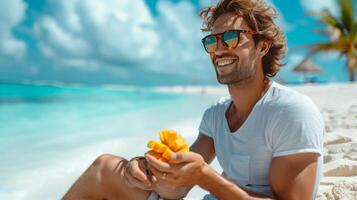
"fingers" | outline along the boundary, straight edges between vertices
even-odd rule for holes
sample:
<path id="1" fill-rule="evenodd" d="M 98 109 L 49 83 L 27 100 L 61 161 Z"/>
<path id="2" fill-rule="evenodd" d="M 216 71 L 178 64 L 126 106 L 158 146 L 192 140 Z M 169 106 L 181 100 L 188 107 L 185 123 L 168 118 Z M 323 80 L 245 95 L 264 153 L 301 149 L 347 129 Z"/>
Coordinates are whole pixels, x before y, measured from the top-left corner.
<path id="1" fill-rule="evenodd" d="M 145 171 L 146 171 L 145 166 L 139 166 L 139 162 L 137 160 L 133 160 L 129 165 L 129 171 L 132 176 L 139 180 L 148 184 L 151 182 L 149 181 Z"/>
<path id="2" fill-rule="evenodd" d="M 155 169 L 161 171 L 159 172 L 164 172 L 169 173 L 174 171 L 173 166 L 169 164 L 158 160 L 152 156 L 148 154 L 146 154 L 146 158 L 150 166 L 150 169 L 155 168 Z"/>
<path id="3" fill-rule="evenodd" d="M 144 171 L 146 171 L 145 168 L 145 166 L 140 166 L 140 164 L 137 160 L 133 160 L 128 163 L 124 173 L 125 178 L 129 186 L 136 187 L 146 190 L 148 190 L 152 189 L 152 185 L 150 181 Z"/>
<path id="4" fill-rule="evenodd" d="M 153 188 L 154 187 L 150 184 L 145 184 L 145 183 L 138 180 L 134 177 L 129 174 L 130 173 L 125 173 L 125 177 L 126 181 L 130 187 L 134 188 L 135 187 L 139 188 L 143 190 L 152 190 Z"/>
<path id="5" fill-rule="evenodd" d="M 178 153 L 174 153 L 171 155 L 171 159 L 179 162 L 191 162 L 196 160 L 197 159 L 197 155 L 195 153 L 191 152 L 182 153 L 180 152 L 176 152 Z"/>
<path id="6" fill-rule="evenodd" d="M 163 172 L 162 172 L 154 168 L 151 169 L 151 170 L 154 176 L 152 177 L 155 177 L 157 181 L 160 181 L 162 183 L 173 182 L 175 179 L 173 175 L 174 174 Z"/>

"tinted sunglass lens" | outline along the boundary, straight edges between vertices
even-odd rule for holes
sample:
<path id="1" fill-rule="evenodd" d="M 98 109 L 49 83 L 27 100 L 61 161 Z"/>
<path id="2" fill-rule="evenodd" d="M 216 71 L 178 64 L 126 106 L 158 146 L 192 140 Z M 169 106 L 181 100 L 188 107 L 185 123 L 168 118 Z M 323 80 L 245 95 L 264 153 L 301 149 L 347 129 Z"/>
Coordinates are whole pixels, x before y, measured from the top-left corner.
<path id="1" fill-rule="evenodd" d="M 239 41 L 239 35 L 238 33 L 233 31 L 230 31 L 223 34 L 223 41 L 226 43 L 227 47 L 231 48 L 235 48 L 237 45 Z"/>
<path id="2" fill-rule="evenodd" d="M 216 37 L 212 36 L 207 36 L 204 40 L 204 44 L 206 51 L 210 53 L 215 51 L 217 44 L 217 42 Z"/>

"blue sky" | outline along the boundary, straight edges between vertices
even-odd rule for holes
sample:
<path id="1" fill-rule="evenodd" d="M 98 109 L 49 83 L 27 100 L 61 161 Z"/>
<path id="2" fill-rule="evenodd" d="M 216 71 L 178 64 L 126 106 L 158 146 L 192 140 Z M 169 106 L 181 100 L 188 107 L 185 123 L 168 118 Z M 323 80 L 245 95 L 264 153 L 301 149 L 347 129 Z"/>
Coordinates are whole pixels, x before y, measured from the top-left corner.
<path id="1" fill-rule="evenodd" d="M 74 83 L 100 84 L 161 85 L 188 84 L 216 84 L 216 78 L 208 56 L 202 48 L 200 40 L 205 34 L 200 31 L 201 23 L 198 13 L 203 6 L 214 4 L 215 0 L 73 0 L 13 0 L 9 1 L 1 0 L 0 5 L 0 81 L 20 82 L 25 81 L 54 81 Z M 319 22 L 307 14 L 312 11 L 319 11 L 326 7 L 337 13 L 337 7 L 334 0 L 268 0 L 280 13 L 277 22 L 286 33 L 289 49 L 299 46 L 327 40 L 324 36 L 317 35 L 311 31 L 322 26 Z M 348 81 L 348 76 L 343 59 L 338 60 L 338 55 L 334 53 L 316 55 L 312 61 L 323 68 L 324 73 L 316 76 L 323 81 Z M 305 49 L 298 51 L 289 52 L 285 59 L 286 64 L 275 79 L 287 81 L 303 81 L 303 76 L 292 73 L 292 68 L 305 56 Z"/>

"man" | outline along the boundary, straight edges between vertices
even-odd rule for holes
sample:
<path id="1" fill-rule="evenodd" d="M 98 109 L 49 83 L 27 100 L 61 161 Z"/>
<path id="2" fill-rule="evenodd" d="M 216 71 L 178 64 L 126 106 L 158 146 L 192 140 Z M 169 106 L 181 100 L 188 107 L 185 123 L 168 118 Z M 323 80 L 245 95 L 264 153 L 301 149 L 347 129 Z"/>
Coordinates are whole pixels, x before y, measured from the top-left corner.
<path id="1" fill-rule="evenodd" d="M 170 199 L 178 199 L 184 197 L 195 184 L 210 192 L 203 199 L 282 199 L 297 200 L 314 198 L 319 184 L 320 170 L 322 163 L 322 150 L 323 122 L 317 108 L 307 97 L 270 80 L 267 78 L 274 76 L 282 65 L 281 60 L 286 51 L 286 42 L 283 34 L 273 20 L 277 15 L 272 8 L 260 0 L 221 0 L 217 6 L 204 9 L 201 14 L 204 20 L 204 30 L 211 31 L 211 34 L 202 39 L 205 50 L 209 53 L 219 82 L 228 86 L 230 97 L 222 99 L 205 112 L 199 129 L 199 136 L 191 147 L 189 153 L 177 153 L 172 156 L 180 164 L 168 164 L 157 160 L 149 155 L 144 158 L 135 158 L 129 161 L 112 155 L 104 155 L 99 157 L 76 182 L 63 199 L 159 199 L 159 196 Z M 208 165 L 216 156 L 223 170 L 222 176 Z"/>

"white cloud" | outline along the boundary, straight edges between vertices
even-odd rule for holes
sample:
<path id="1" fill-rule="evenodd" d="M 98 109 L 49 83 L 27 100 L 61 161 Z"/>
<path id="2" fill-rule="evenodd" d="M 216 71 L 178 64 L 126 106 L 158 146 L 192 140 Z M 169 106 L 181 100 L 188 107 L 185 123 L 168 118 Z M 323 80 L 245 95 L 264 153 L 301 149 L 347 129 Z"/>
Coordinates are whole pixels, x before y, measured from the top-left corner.
<path id="1" fill-rule="evenodd" d="M 162 0 L 157 3 L 158 15 L 154 17 L 143 0 L 132 1 L 128 0 L 65 0 L 61 1 L 49 0 L 47 7 L 49 14 L 43 16 L 34 24 L 34 31 L 43 55 L 59 64 L 72 67 L 94 70 L 104 67 L 139 68 L 161 73 L 188 75 L 199 72 L 211 70 L 209 66 L 209 59 L 202 48 L 200 41 L 203 35 L 200 30 L 201 22 L 197 12 L 192 4 L 188 1 L 183 1 L 176 3 Z"/>
<path id="2" fill-rule="evenodd" d="M 208 56 L 203 49 L 201 43 L 201 39 L 204 35 L 201 31 L 201 21 L 193 5 L 187 1 L 182 1 L 178 3 L 174 3 L 162 0 L 158 4 L 158 8 L 157 31 L 160 36 L 160 45 L 161 51 L 157 51 L 155 62 L 153 66 L 155 70 L 163 71 L 165 70 L 174 73 L 196 73 L 211 70 Z"/>
<path id="3" fill-rule="evenodd" d="M 319 12 L 326 8 L 328 8 L 334 15 L 338 15 L 338 5 L 336 4 L 336 0 L 300 0 L 300 2 L 304 9 L 309 12 Z"/>
<path id="4" fill-rule="evenodd" d="M 48 9 L 54 12 L 52 12 L 35 23 L 34 28 L 36 36 L 39 41 L 42 52 L 51 59 L 65 64 L 71 63 L 70 66 L 85 67 L 88 59 L 97 60 L 90 63 L 96 63 L 100 66 L 129 65 L 138 64 L 150 59 L 157 47 L 158 41 L 158 37 L 155 31 L 153 30 L 154 22 L 150 12 L 143 1 L 115 0 L 104 0 L 100 1 L 90 0 L 68 0 L 60 1 L 48 0 Z"/>
<path id="5" fill-rule="evenodd" d="M 21 40 L 13 36 L 12 32 L 13 28 L 17 26 L 24 18 L 27 5 L 21 0 L 13 0 L 11 1 L 0 1 L 0 52 L 8 56 L 17 58 L 21 58 L 26 52 L 27 47 L 25 43 Z"/>
<path id="6" fill-rule="evenodd" d="M 37 35 L 41 35 L 42 42 L 44 42 L 51 48 L 58 53 L 64 55 L 76 57 L 80 57 L 88 55 L 91 53 L 91 48 L 89 44 L 82 38 L 71 33 L 63 29 L 54 18 L 45 16 L 36 24 L 34 28 Z"/>

